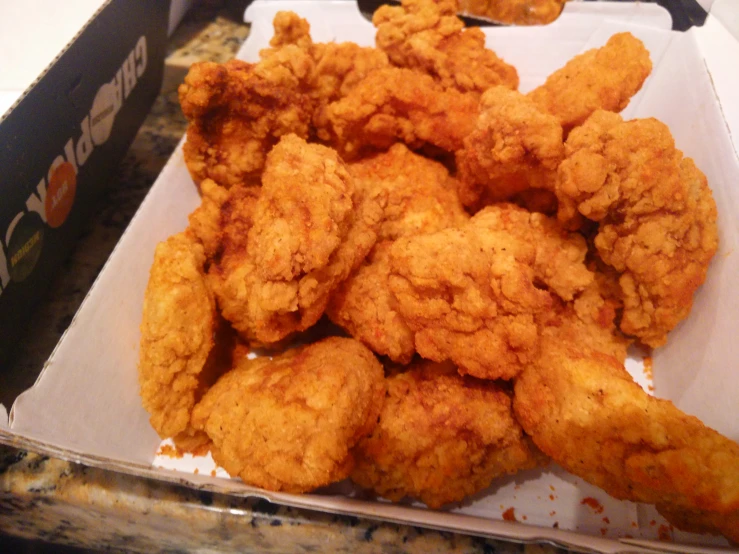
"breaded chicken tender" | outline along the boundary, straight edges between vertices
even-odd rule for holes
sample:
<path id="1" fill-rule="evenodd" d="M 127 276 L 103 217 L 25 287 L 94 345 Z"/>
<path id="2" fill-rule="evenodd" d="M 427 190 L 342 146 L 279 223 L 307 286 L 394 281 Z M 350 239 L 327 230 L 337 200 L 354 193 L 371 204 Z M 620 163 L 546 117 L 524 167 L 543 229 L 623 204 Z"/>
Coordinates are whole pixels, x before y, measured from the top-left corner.
<path id="1" fill-rule="evenodd" d="M 292 12 L 277 12 L 274 21 L 275 34 L 270 42 L 271 48 L 261 52 L 262 57 L 266 57 L 288 45 L 296 45 L 305 51 L 313 61 L 312 69 L 303 81 L 303 86 L 313 103 L 313 131 L 318 138 L 324 141 L 330 141 L 332 137 L 325 109 L 328 104 L 345 96 L 363 79 L 371 72 L 390 65 L 386 54 L 377 48 L 361 47 L 351 42 L 312 43 L 309 23 Z"/>
<path id="2" fill-rule="evenodd" d="M 326 112 L 337 148 L 346 159 L 356 159 L 370 149 L 385 150 L 400 140 L 414 150 L 428 144 L 448 152 L 453 152 L 462 148 L 464 138 L 473 130 L 477 114 L 477 98 L 473 95 L 463 94 L 453 89 L 445 90 L 429 76 L 409 69 L 387 68 L 371 72 L 344 97 L 328 106 Z"/>
<path id="3" fill-rule="evenodd" d="M 245 483 L 271 490 L 297 493 L 309 491 L 347 477 L 353 468 L 354 460 L 351 451 L 358 441 L 373 431 L 382 406 L 385 390 L 382 366 L 368 349 L 355 340 L 334 337 L 309 345 L 291 350 L 273 358 L 243 359 L 212 387 L 193 411 L 192 423 L 195 428 L 206 432 L 213 442 L 211 450 L 214 460 L 233 476 L 239 476 Z"/>
<path id="4" fill-rule="evenodd" d="M 530 443 L 513 417 L 510 396 L 493 382 L 460 376 L 453 365 L 420 361 L 411 365 L 408 371 L 387 378 L 387 395 L 377 426 L 371 435 L 359 442 L 355 450 L 357 464 L 350 477 L 355 483 L 393 501 L 409 496 L 419 499 L 433 509 L 448 503 L 459 501 L 486 488 L 498 477 L 535 467 L 543 458 Z"/>
<path id="5" fill-rule="evenodd" d="M 381 217 L 380 205 L 373 201 L 356 202 L 353 182 L 344 165 L 333 150 L 306 142 L 294 135 L 288 135 L 281 140 L 269 154 L 262 179 L 261 192 L 255 202 L 248 195 L 241 201 L 232 202 L 222 213 L 226 213 L 221 257 L 209 269 L 209 278 L 223 315 L 245 339 L 258 344 L 272 344 L 315 324 L 323 314 L 331 292 L 359 266 L 376 241 L 376 230 Z M 217 202 L 222 193 L 211 193 L 209 197 Z"/>
<path id="6" fill-rule="evenodd" d="M 735 542 L 739 542 L 739 509 L 725 514 L 702 510 L 686 510 L 663 504 L 657 504 L 657 510 L 675 527 L 687 532 L 707 534 L 721 534 Z"/>
<path id="7" fill-rule="evenodd" d="M 519 81 L 516 69 L 502 60 L 491 50 L 485 48 L 485 36 L 481 29 L 475 27 L 465 28 L 463 23 L 456 15 L 458 4 L 456 0 L 401 0 L 402 7 L 383 5 L 373 15 L 373 23 L 377 28 L 376 39 L 377 47 L 386 53 L 395 66 L 423 71 L 445 88 L 480 94 L 492 86 L 502 85 L 515 90 L 518 86 Z"/>
<path id="8" fill-rule="evenodd" d="M 313 108 L 312 100 L 302 89 L 301 83 L 312 72 L 313 60 L 297 46 L 289 46 L 255 65 L 236 60 L 221 64 L 210 62 L 197 63 L 192 66 L 179 90 L 180 105 L 189 122 L 184 150 L 185 160 L 193 180 L 198 184 L 207 177 L 226 188 L 236 185 L 257 184 L 268 152 L 281 137 L 292 132 L 304 138 L 309 135 Z"/>
<path id="9" fill-rule="evenodd" d="M 541 110 L 528 97 L 504 87 L 494 87 L 483 93 L 480 102 L 480 112 L 475 128 L 464 140 L 464 147 L 455 154 L 461 183 L 460 197 L 465 206 L 477 209 L 494 202 L 512 199 L 515 195 L 533 187 L 554 191 L 557 168 L 564 157 L 564 145 L 561 126 L 555 117 Z"/>
<path id="10" fill-rule="evenodd" d="M 616 114 L 599 110 L 582 126 L 572 132 L 566 143 L 566 160 L 560 165 L 557 189 L 560 221 L 576 227 L 581 216 L 600 223 L 594 244 L 602 260 L 617 271 L 624 305 L 621 329 L 653 347 L 665 344 L 667 334 L 690 312 L 694 293 L 705 279 L 708 266 L 718 247 L 716 206 L 705 177 L 690 159 L 677 150 L 668 127 L 654 119 L 624 121 Z"/>
<path id="11" fill-rule="evenodd" d="M 189 423 L 192 409 L 204 391 L 203 371 L 214 344 L 214 334 L 218 323 L 214 297 L 206 282 L 204 273 L 205 255 L 202 247 L 190 233 L 184 232 L 172 236 L 157 246 L 145 294 L 141 331 L 138 372 L 141 398 L 144 407 L 149 413 L 152 426 L 162 438 L 191 434 Z"/>
<path id="12" fill-rule="evenodd" d="M 668 506 L 672 514 L 685 510 L 701 512 L 715 518 L 715 522 L 735 520 L 739 507 L 739 445 L 702 424 L 697 418 L 682 413 L 671 402 L 650 396 L 634 382 L 621 363 L 609 356 L 589 350 L 584 343 L 564 340 L 557 332 L 543 335 L 541 357 L 518 377 L 515 384 L 514 408 L 518 420 L 540 449 L 569 471 L 598 486 L 616 498 Z"/>
<path id="13" fill-rule="evenodd" d="M 639 90 L 651 71 L 652 65 L 648 51 L 640 40 L 627 32 L 613 35 L 603 47 L 590 50 L 571 59 L 566 65 L 549 76 L 544 84 L 530 92 L 528 96 L 540 109 L 557 117 L 566 132 L 581 124 L 594 112 L 600 109 L 615 112 L 619 112 L 625 108 L 629 101 Z"/>
<path id="14" fill-rule="evenodd" d="M 416 350 L 425 358 L 440 362 L 451 359 L 462 373 L 485 379 L 511 379 L 538 356 L 539 327 L 537 321 L 551 310 L 557 296 L 568 300 L 591 283 L 594 277 L 585 267 L 586 244 L 582 237 L 565 233 L 554 221 L 541 214 L 533 214 L 511 205 L 494 205 L 482 210 L 465 225 L 431 234 L 397 239 L 391 249 L 389 287 L 397 301 L 398 311 L 414 333 Z"/>

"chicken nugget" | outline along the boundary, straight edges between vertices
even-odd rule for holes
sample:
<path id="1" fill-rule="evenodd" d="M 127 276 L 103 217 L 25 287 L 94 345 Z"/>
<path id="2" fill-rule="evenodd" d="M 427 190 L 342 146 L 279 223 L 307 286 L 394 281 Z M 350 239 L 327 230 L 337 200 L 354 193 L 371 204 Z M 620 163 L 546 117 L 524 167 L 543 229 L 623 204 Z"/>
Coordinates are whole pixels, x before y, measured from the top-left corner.
<path id="1" fill-rule="evenodd" d="M 189 424 L 192 409 L 204 391 L 203 371 L 214 344 L 214 335 L 217 325 L 216 305 L 213 294 L 207 284 L 204 273 L 205 254 L 203 248 L 190 233 L 184 232 L 175 235 L 157 245 L 148 283 L 145 291 L 140 343 L 138 373 L 140 390 L 143 405 L 150 415 L 150 422 L 162 439 L 190 433 Z"/>
<path id="2" fill-rule="evenodd" d="M 488 487 L 495 478 L 535 467 L 543 458 L 525 436 L 513 417 L 510 396 L 493 382 L 460 376 L 453 365 L 420 361 L 411 365 L 408 371 L 387 378 L 387 396 L 376 427 L 370 436 L 360 441 L 355 450 L 357 464 L 350 478 L 363 488 L 370 489 L 391 500 L 398 501 L 407 496 L 416 497 L 433 509 L 448 503 L 459 501 Z"/>
<path id="3" fill-rule="evenodd" d="M 382 406 L 385 390 L 382 366 L 368 349 L 353 339 L 332 337 L 310 345 L 290 350 L 273 358 L 243 359 L 212 387 L 193 411 L 192 424 L 194 428 L 205 431 L 213 441 L 212 452 L 214 460 L 233 476 L 239 476 L 245 483 L 271 490 L 297 493 L 309 491 L 347 477 L 355 464 L 351 450 L 358 441 L 373 430 Z"/>

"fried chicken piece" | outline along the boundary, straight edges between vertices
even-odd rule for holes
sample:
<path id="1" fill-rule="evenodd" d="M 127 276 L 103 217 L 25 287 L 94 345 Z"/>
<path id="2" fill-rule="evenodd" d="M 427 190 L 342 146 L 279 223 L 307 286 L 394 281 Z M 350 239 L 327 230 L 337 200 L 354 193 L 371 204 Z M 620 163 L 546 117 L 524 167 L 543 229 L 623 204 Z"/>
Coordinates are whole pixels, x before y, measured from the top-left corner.
<path id="1" fill-rule="evenodd" d="M 671 402 L 652 397 L 634 382 L 621 363 L 609 356 L 588 350 L 585 342 L 565 340 L 557 333 L 542 336 L 542 356 L 518 377 L 515 384 L 514 408 L 518 420 L 539 448 L 560 465 L 617 498 L 669 507 L 669 512 L 675 514 L 684 511 L 702 512 L 714 525 L 734 521 L 739 510 L 739 445 L 702 424 L 697 418 L 682 413 Z"/>
<path id="2" fill-rule="evenodd" d="M 705 279 L 708 266 L 718 247 L 716 206 L 704 176 L 690 158 L 683 158 L 666 126 L 653 118 L 625 122 L 616 114 L 599 110 L 582 126 L 572 132 L 566 143 L 566 160 L 560 165 L 557 192 L 560 207 L 559 218 L 567 224 L 578 226 L 581 215 L 600 224 L 594 243 L 601 260 L 621 274 L 619 280 L 624 306 L 621 330 L 654 347 L 664 344 L 668 334 L 691 310 L 693 294 Z"/>
<path id="3" fill-rule="evenodd" d="M 313 43 L 310 34 L 310 27 L 308 22 L 292 12 L 278 12 L 274 21 L 275 34 L 270 43 L 272 48 L 260 52 L 263 57 L 271 56 L 275 50 L 288 45 L 296 45 L 305 51 L 313 61 L 312 69 L 305 79 L 303 85 L 314 104 L 312 122 L 315 133 L 320 140 L 331 141 L 332 137 L 326 111 L 326 105 L 345 96 L 363 79 L 371 72 L 390 65 L 386 54 L 375 48 L 361 47 L 352 42 L 334 43 Z"/>
<path id="4" fill-rule="evenodd" d="M 549 76 L 544 84 L 530 92 L 528 96 L 540 109 L 557 117 L 566 132 L 581 124 L 595 111 L 601 109 L 618 113 L 625 108 L 629 101 L 639 90 L 652 69 L 649 53 L 639 39 L 627 32 L 613 35 L 603 47 L 590 50 L 573 58 L 566 65 Z"/>
<path id="5" fill-rule="evenodd" d="M 193 434 L 188 425 L 192 409 L 204 391 L 203 372 L 214 344 L 214 334 L 218 323 L 214 297 L 206 282 L 203 270 L 205 256 L 203 248 L 191 234 L 184 232 L 175 235 L 157 245 L 144 298 L 139 357 L 138 378 L 143 406 L 149 413 L 152 426 L 162 438 Z"/>
<path id="6" fill-rule="evenodd" d="M 708 511 L 676 509 L 672 506 L 656 504 L 657 509 L 661 515 L 677 528 L 687 532 L 707 534 L 722 535 L 735 542 L 739 542 L 739 510 L 723 514 Z"/>
<path id="7" fill-rule="evenodd" d="M 402 144 L 395 144 L 388 152 L 375 155 L 348 166 L 361 198 L 377 198 L 383 206 L 383 216 L 379 231 L 379 243 L 362 266 L 340 286 L 332 296 L 327 312 L 332 321 L 344 328 L 378 354 L 387 355 L 395 362 L 409 363 L 415 351 L 412 333 L 398 313 L 387 283 L 390 269 L 388 253 L 392 241 L 399 237 L 432 232 L 463 223 L 469 218 L 463 209 L 456 194 L 457 182 L 443 165 L 412 152 Z"/>
<path id="8" fill-rule="evenodd" d="M 460 197 L 465 206 L 478 209 L 491 203 L 512 199 L 515 195 L 533 187 L 553 191 L 557 168 L 564 157 L 564 146 L 561 126 L 555 117 L 542 111 L 528 97 L 504 87 L 494 87 L 485 92 L 480 99 L 480 112 L 475 128 L 464 140 L 464 148 L 455 154 L 461 183 Z"/>
<path id="9" fill-rule="evenodd" d="M 448 152 L 453 152 L 462 148 L 464 138 L 473 130 L 477 113 L 477 100 L 474 96 L 460 93 L 455 90 L 445 90 L 428 76 L 408 69 L 388 68 L 374 71 L 361 81 L 344 97 L 326 107 L 326 115 L 331 126 L 336 146 L 341 152 L 345 159 L 357 159 L 369 149 L 385 150 L 400 140 L 413 149 L 429 144 Z"/>
<path id="10" fill-rule="evenodd" d="M 438 162 L 414 153 L 403 144 L 397 143 L 386 152 L 367 157 L 347 166 L 361 198 L 376 198 L 383 204 L 383 217 L 379 232 L 379 240 L 394 240 L 402 236 L 429 233 L 466 222 L 469 218 L 462 206 L 457 193 L 459 182 L 449 174 L 448 169 Z"/>
<path id="11" fill-rule="evenodd" d="M 221 65 L 211 62 L 196 63 L 192 66 L 178 92 L 182 109 L 189 122 L 184 150 L 185 160 L 193 180 L 198 184 L 207 177 L 227 188 L 232 186 L 257 183 L 268 152 L 281 136 L 291 133 L 304 137 L 309 135 L 313 106 L 311 99 L 302 89 L 302 83 L 312 71 L 313 61 L 299 46 L 288 46 L 257 64 L 249 64 L 235 59 Z"/>
<path id="12" fill-rule="evenodd" d="M 466 13 L 487 17 L 497 22 L 521 25 L 537 25 L 550 23 L 558 18 L 566 0 L 460 0 L 460 9 Z"/>
<path id="13" fill-rule="evenodd" d="M 498 477 L 536 467 L 543 458 L 530 443 L 513 417 L 510 396 L 493 382 L 460 376 L 453 365 L 420 361 L 411 365 L 408 371 L 387 378 L 387 395 L 377 425 L 371 435 L 359 442 L 355 450 L 357 464 L 350 477 L 355 483 L 393 501 L 398 501 L 407 496 L 418 498 L 433 509 L 448 503 L 459 501 L 486 488 Z"/>
<path id="14" fill-rule="evenodd" d="M 389 290 L 388 279 L 390 273 L 389 252 L 392 241 L 383 241 L 376 245 L 365 262 L 333 293 L 326 311 L 331 321 L 347 330 L 354 338 L 359 340 L 378 354 L 387 356 L 397 363 L 406 364 L 410 362 L 415 352 L 414 335 L 398 312 L 395 300 Z"/>
<path id="15" fill-rule="evenodd" d="M 247 196 L 241 204 L 234 202 L 224 211 L 227 220 L 223 224 L 222 255 L 209 269 L 209 277 L 223 315 L 247 340 L 261 344 L 272 344 L 315 324 L 324 312 L 331 292 L 359 266 L 374 245 L 381 214 L 380 206 L 373 200 L 357 202 L 353 182 L 344 165 L 333 150 L 316 144 L 309 144 L 294 135 L 287 135 L 275 146 L 268 156 L 262 179 L 261 193 L 256 201 Z"/>
<path id="16" fill-rule="evenodd" d="M 456 0 L 401 0 L 401 7 L 384 5 L 374 13 L 373 22 L 377 28 L 376 39 L 377 47 L 387 53 L 390 60 L 395 66 L 418 70 L 429 75 L 446 89 L 455 89 L 462 93 L 470 92 L 479 95 L 492 86 L 502 85 L 515 90 L 518 86 L 519 81 L 516 69 L 502 60 L 491 50 L 485 48 L 485 36 L 481 29 L 475 27 L 465 28 L 463 23 L 456 15 L 458 5 Z"/>
<path id="17" fill-rule="evenodd" d="M 243 359 L 211 388 L 193 412 L 192 426 L 206 432 L 213 442 L 212 452 L 214 460 L 232 476 L 238 476 L 248 484 L 271 490 L 297 493 L 306 492 L 345 478 L 353 468 L 354 461 L 351 451 L 358 441 L 374 429 L 382 406 L 385 390 L 382 366 L 367 348 L 352 339 L 332 337 L 313 344 L 290 350 L 272 358 Z"/>
<path id="18" fill-rule="evenodd" d="M 553 306 L 557 295 L 568 300 L 592 282 L 593 276 L 583 265 L 587 247 L 582 237 L 565 233 L 554 221 L 541 214 L 533 214 L 513 205 L 494 205 L 482 210 L 465 225 L 431 234 L 397 239 L 390 251 L 391 272 L 388 284 L 397 301 L 398 311 L 414 333 L 416 350 L 425 358 L 437 361 L 452 360 L 462 373 L 485 379 L 511 379 L 538 356 L 538 318 L 542 318 Z"/>

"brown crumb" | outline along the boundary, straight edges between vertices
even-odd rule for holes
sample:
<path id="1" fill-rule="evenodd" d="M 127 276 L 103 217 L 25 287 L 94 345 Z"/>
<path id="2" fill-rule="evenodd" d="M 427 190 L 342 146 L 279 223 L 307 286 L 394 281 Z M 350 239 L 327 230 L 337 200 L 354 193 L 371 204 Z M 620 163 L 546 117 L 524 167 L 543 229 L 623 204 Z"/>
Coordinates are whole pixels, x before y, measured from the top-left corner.
<path id="1" fill-rule="evenodd" d="M 549 497 L 551 501 L 555 500 L 556 497 L 554 495 L 550 494 Z"/>
<path id="2" fill-rule="evenodd" d="M 556 529 L 560 528 L 559 527 L 559 523 L 557 522 L 555 522 L 552 527 Z"/>
<path id="3" fill-rule="evenodd" d="M 172 458 L 182 458 L 183 454 L 180 450 L 169 444 L 162 445 L 158 453 L 158 455 L 166 456 Z"/>
<path id="4" fill-rule="evenodd" d="M 193 472 L 195 475 L 199 474 L 199 469 L 197 468 L 195 468 Z"/>
<path id="5" fill-rule="evenodd" d="M 600 531 L 602 536 L 605 536 L 607 533 L 607 529 L 605 528 L 601 528 Z"/>
<path id="6" fill-rule="evenodd" d="M 216 470 L 211 470 L 210 474 L 211 474 L 212 477 L 215 477 L 216 475 Z"/>
<path id="7" fill-rule="evenodd" d="M 517 521 L 516 517 L 515 516 L 515 511 L 513 507 L 511 507 L 506 510 L 502 513 L 503 520 L 508 521 Z"/>
<path id="8" fill-rule="evenodd" d="M 553 511 L 549 513 L 550 517 L 554 517 L 552 516 L 556 515 L 556 511 Z"/>
<path id="9" fill-rule="evenodd" d="M 604 508 L 597 499 L 591 497 L 587 497 L 582 500 L 581 504 L 586 505 L 593 509 L 597 515 L 604 511 Z"/>

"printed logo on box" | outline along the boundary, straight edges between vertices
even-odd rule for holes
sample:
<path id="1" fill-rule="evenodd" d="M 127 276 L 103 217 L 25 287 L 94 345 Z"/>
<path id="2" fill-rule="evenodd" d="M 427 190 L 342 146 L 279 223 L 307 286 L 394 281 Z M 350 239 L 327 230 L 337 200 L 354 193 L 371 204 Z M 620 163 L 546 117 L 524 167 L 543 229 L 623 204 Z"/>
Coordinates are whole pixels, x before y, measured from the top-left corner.
<path id="1" fill-rule="evenodd" d="M 46 176 L 42 176 L 35 190 L 26 201 L 25 208 L 12 219 L 4 235 L 0 237 L 0 295 L 11 281 L 21 282 L 31 274 L 41 254 L 43 243 L 45 227 L 57 228 L 62 226 L 71 212 L 76 195 L 78 170 L 87 162 L 96 147 L 105 143 L 111 136 L 116 115 L 147 68 L 147 44 L 145 36 L 141 36 L 127 56 L 111 81 L 103 84 L 95 95 L 88 115 L 81 121 L 78 138 L 70 137 L 64 145 L 60 154 L 51 162 Z"/>

